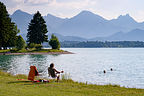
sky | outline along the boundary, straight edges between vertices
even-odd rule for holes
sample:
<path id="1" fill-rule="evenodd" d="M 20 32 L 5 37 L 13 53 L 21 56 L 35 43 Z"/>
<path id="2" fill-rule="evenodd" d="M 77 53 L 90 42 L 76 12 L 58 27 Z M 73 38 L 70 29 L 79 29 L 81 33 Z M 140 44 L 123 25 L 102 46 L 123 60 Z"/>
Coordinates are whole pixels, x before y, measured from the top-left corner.
<path id="1" fill-rule="evenodd" d="M 36 13 L 38 10 L 44 16 L 48 14 L 51 14 L 58 17 L 65 18 L 70 18 L 76 15 L 82 11 L 85 10 L 90 11 L 94 13 L 103 17 L 108 20 L 117 18 L 119 15 L 123 15 L 128 14 L 132 17 L 137 21 L 139 22 L 143 22 L 144 20 L 144 0 L 0 0 L 2 2 L 5 4 L 9 13 L 9 14 L 13 14 L 13 12 L 19 9 L 25 12 L 32 14 Z"/>

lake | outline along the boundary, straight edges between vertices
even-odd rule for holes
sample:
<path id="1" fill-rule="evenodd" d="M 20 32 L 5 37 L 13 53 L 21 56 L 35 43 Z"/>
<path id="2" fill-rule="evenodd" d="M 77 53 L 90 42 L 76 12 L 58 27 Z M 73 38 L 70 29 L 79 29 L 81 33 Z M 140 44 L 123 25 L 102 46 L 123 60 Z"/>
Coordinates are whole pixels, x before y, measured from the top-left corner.
<path id="1" fill-rule="evenodd" d="M 4 69 L 13 74 L 24 74 L 28 75 L 29 71 L 29 66 L 34 65 L 37 67 L 38 71 L 42 73 L 44 78 L 48 78 L 47 72 L 47 68 L 52 61 L 55 65 L 55 68 L 59 70 L 64 70 L 65 73 L 70 74 L 71 78 L 75 81 L 82 82 L 87 82 L 90 84 L 96 84 L 101 85 L 110 84 L 114 84 L 127 87 L 130 88 L 144 88 L 144 48 L 63 48 L 61 49 L 66 50 L 74 53 L 76 54 L 71 54 L 51 55 L 1 55 L 0 58 L 0 69 Z M 104 74 L 103 70 L 104 71 L 105 69 L 106 73 Z M 110 70 L 112 67 L 113 71 Z"/>

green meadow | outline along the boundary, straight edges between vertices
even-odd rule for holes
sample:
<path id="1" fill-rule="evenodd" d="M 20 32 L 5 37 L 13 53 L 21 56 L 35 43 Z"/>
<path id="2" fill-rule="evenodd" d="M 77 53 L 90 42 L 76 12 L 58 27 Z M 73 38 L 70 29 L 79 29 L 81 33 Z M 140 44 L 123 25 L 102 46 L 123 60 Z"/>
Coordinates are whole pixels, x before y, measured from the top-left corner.
<path id="1" fill-rule="evenodd" d="M 27 76 L 23 75 L 18 75 L 14 76 L 8 73 L 7 73 L 0 71 L 0 96 L 144 96 L 144 89 L 128 88 L 121 87 L 117 85 L 96 85 L 81 83 L 72 81 L 74 80 L 68 79 L 64 79 L 64 77 L 61 81 L 57 82 L 53 81 L 55 80 L 50 80 L 50 82 L 48 83 L 34 83 L 30 81 L 27 80 Z"/>

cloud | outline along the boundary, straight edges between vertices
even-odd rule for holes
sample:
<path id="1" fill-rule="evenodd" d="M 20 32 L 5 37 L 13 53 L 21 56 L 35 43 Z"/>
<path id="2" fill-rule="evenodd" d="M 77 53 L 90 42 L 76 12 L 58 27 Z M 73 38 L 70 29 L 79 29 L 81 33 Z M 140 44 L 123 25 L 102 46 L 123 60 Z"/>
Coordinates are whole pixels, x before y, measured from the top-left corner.
<path id="1" fill-rule="evenodd" d="M 26 12 L 32 13 L 32 14 L 37 11 L 37 10 L 41 12 L 42 15 L 47 15 L 49 13 L 53 14 L 57 16 L 64 17 L 71 17 L 77 14 L 82 10 L 87 10 L 89 6 L 95 6 L 96 2 L 95 0 L 22 0 L 22 2 L 18 4 L 12 9 L 20 9 Z M 18 3 L 18 0 L 12 0 L 14 1 Z"/>
<path id="2" fill-rule="evenodd" d="M 10 0 L 13 2 L 20 3 L 24 2 L 24 0 Z"/>
<path id="3" fill-rule="evenodd" d="M 74 8 L 78 9 L 87 7 L 88 6 L 95 5 L 96 3 L 96 1 L 92 0 L 76 0 L 78 1 L 74 0 L 70 0 L 69 2 L 57 2 L 60 0 L 53 0 L 53 2 L 49 5 L 54 6 L 59 8 L 61 7 L 65 8 L 63 7 L 70 9 L 70 8 Z"/>
<path id="4" fill-rule="evenodd" d="M 54 1 L 52 0 L 24 0 L 25 5 L 26 4 L 33 5 L 42 5 L 49 4 Z"/>
<path id="5" fill-rule="evenodd" d="M 56 16 L 65 17 L 71 17 L 77 14 L 83 10 L 88 10 L 90 6 L 91 7 L 94 6 L 98 3 L 96 1 L 98 0 L 66 0 L 68 1 L 64 0 L 53 0 L 53 2 L 52 2 L 48 5 L 47 6 L 48 9 L 54 8 L 50 11 L 52 11 L 53 9 L 54 14 L 58 15 Z"/>
<path id="6" fill-rule="evenodd" d="M 71 17 L 77 14 L 83 10 L 86 10 L 91 11 L 97 14 L 102 16 L 107 19 L 111 19 L 115 17 L 115 18 L 120 15 L 128 13 L 134 17 L 135 18 L 137 18 L 137 20 L 142 21 L 144 9 L 143 5 L 144 1 L 144 0 L 0 0 L 1 1 L 6 5 L 9 13 L 12 14 L 15 10 L 20 9 L 24 11 L 32 14 L 36 12 L 38 10 L 40 11 L 42 15 L 46 15 L 49 13 L 58 16 L 67 17 Z"/>
<path id="7" fill-rule="evenodd" d="M 52 9 L 54 12 L 54 10 L 57 11 L 62 11 L 64 12 L 74 10 L 83 10 L 88 8 L 86 7 L 93 6 L 95 5 L 97 0 L 8 0 L 10 1 L 4 0 L 0 0 L 1 1 L 5 3 L 8 7 L 9 12 L 12 13 L 14 9 L 15 10 L 20 9 L 24 10 L 28 10 L 26 11 L 30 10 L 29 12 L 31 11 L 32 13 L 32 10 L 40 10 L 44 11 L 44 10 L 41 9 L 48 9 L 46 10 L 45 11 L 45 12 L 49 9 Z"/>

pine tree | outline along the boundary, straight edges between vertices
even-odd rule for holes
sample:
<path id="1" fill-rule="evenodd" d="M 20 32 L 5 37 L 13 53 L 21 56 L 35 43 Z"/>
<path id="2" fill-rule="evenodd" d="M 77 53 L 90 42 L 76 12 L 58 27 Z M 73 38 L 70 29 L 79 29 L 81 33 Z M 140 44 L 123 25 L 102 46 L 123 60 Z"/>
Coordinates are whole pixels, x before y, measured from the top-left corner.
<path id="1" fill-rule="evenodd" d="M 57 37 L 56 37 L 53 33 L 49 42 L 49 44 L 52 48 L 53 49 L 60 49 L 60 43 Z"/>
<path id="2" fill-rule="evenodd" d="M 15 23 L 11 22 L 11 18 L 10 18 L 8 13 L 6 9 L 6 7 L 1 1 L 0 3 L 0 50 L 3 46 L 4 49 L 7 49 L 7 47 L 11 47 L 15 45 L 14 42 L 10 42 L 10 40 L 15 40 L 16 36 L 18 31 L 16 30 L 15 29 L 16 25 L 15 27 Z"/>
<path id="3" fill-rule="evenodd" d="M 47 27 L 45 23 L 46 23 L 43 18 L 39 12 L 38 10 L 38 12 L 34 14 L 33 18 L 29 24 L 28 28 L 27 39 L 28 44 L 32 43 L 39 44 L 43 43 L 44 41 L 47 42 L 48 42 L 48 36 L 45 34 L 49 31 L 47 31 Z"/>

